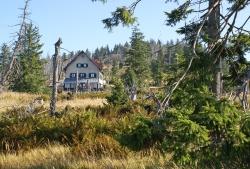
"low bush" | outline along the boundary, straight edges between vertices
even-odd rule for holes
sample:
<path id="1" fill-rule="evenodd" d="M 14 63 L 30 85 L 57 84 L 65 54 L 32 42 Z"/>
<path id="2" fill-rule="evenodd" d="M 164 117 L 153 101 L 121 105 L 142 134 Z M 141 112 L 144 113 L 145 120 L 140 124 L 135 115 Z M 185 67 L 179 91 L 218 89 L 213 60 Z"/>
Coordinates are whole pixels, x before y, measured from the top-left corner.
<path id="1" fill-rule="evenodd" d="M 192 96 L 184 92 L 185 99 L 180 100 L 178 96 L 174 96 L 170 104 L 175 106 L 168 109 L 160 117 L 150 112 L 155 108 L 153 102 L 149 101 L 138 100 L 135 102 L 126 102 L 126 104 L 118 105 L 113 104 L 96 107 L 90 106 L 82 108 L 67 106 L 62 111 L 59 118 L 49 116 L 48 110 L 44 108 L 38 109 L 32 114 L 25 113 L 25 107 L 11 109 L 0 115 L 0 152 L 6 153 L 27 150 L 39 147 L 44 147 L 51 144 L 64 145 L 70 146 L 73 153 L 82 157 L 98 158 L 102 158 L 106 156 L 117 158 L 126 158 L 127 154 L 134 152 L 143 154 L 151 151 L 160 152 L 164 155 L 171 154 L 171 160 L 185 168 L 192 166 L 191 168 L 235 168 L 236 166 L 240 168 L 249 168 L 250 146 L 250 120 L 248 112 L 244 112 L 235 105 L 226 100 L 218 100 L 209 93 L 202 90 L 194 90 Z"/>

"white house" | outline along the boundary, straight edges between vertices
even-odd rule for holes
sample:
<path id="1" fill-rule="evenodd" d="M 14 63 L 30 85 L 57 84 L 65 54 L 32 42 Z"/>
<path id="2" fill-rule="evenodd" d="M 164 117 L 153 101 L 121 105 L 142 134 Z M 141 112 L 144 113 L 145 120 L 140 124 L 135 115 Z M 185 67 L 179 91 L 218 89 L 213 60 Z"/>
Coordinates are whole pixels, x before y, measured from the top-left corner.
<path id="1" fill-rule="evenodd" d="M 66 66 L 64 69 L 65 73 L 65 78 L 63 83 L 63 87 L 65 91 L 76 91 L 76 87 L 77 87 L 77 91 L 88 91 L 99 90 L 103 89 L 105 82 L 103 75 L 99 66 L 88 56 L 82 51 L 75 56 L 74 57 Z"/>

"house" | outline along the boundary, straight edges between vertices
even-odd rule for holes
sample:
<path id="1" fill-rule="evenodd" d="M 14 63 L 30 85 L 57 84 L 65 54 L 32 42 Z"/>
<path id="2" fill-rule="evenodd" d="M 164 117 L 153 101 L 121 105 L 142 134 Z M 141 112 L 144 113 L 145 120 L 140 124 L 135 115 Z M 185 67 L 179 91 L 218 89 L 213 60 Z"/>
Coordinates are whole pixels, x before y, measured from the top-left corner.
<path id="1" fill-rule="evenodd" d="M 73 58 L 65 67 L 64 69 L 65 73 L 65 78 L 63 83 L 63 87 L 65 91 L 93 91 L 102 90 L 105 84 L 105 81 L 103 75 L 99 66 L 88 56 L 82 51 L 83 52 L 80 52 L 75 56 Z"/>

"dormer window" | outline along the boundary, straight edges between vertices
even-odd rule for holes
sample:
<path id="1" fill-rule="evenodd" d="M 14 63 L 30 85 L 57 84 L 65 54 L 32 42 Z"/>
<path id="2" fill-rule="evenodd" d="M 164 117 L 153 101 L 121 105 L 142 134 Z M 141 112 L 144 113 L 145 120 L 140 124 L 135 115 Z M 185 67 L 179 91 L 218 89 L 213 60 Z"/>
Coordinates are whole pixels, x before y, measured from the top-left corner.
<path id="1" fill-rule="evenodd" d="M 70 78 L 76 78 L 76 73 L 70 73 Z"/>
<path id="2" fill-rule="evenodd" d="M 83 64 L 77 63 L 76 67 L 79 68 L 81 68 L 81 65 Z"/>
<path id="3" fill-rule="evenodd" d="M 87 68 L 88 66 L 88 64 L 86 63 L 82 63 L 84 64 L 81 64 L 83 68 Z"/>
<path id="4" fill-rule="evenodd" d="M 86 63 L 77 63 L 76 66 L 78 68 L 87 68 L 88 66 L 88 64 Z"/>

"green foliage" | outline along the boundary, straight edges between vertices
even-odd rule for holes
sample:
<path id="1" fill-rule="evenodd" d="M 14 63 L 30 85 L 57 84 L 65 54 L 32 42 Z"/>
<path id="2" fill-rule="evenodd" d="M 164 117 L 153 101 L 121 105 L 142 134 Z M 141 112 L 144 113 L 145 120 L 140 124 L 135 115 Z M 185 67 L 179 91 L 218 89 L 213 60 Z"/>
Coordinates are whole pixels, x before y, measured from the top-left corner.
<path id="1" fill-rule="evenodd" d="M 11 58 L 11 54 L 10 49 L 7 44 L 4 43 L 1 47 L 0 60 L 0 72 L 5 71 L 6 71 L 6 67 L 7 67 L 9 63 Z"/>
<path id="2" fill-rule="evenodd" d="M 117 60 L 113 60 L 112 67 L 112 71 L 111 69 L 112 73 L 112 77 L 117 77 L 118 70 L 119 68 L 118 61 Z"/>
<path id="3" fill-rule="evenodd" d="M 239 35 L 235 35 L 229 39 L 229 42 L 223 53 L 223 54 L 227 56 L 226 60 L 228 65 L 228 69 L 225 73 L 224 80 L 225 78 L 226 86 L 225 84 L 226 89 L 231 89 L 235 86 L 242 85 L 242 79 L 247 76 L 246 72 L 248 71 L 249 67 L 249 63 L 245 57 L 246 53 L 246 52 L 250 50 L 250 36 L 245 34 L 237 34 Z"/>
<path id="4" fill-rule="evenodd" d="M 155 83 L 155 85 L 160 86 L 162 84 L 163 78 L 164 62 L 164 56 L 163 51 L 161 45 L 160 47 L 160 51 L 158 52 L 158 56 L 156 60 L 152 60 L 151 63 L 151 67 L 152 77 Z"/>
<path id="5" fill-rule="evenodd" d="M 139 118 L 131 125 L 134 125 L 130 127 L 130 125 L 127 129 L 126 128 L 124 133 L 122 133 L 119 139 L 122 144 L 127 146 L 135 150 L 139 150 L 146 146 L 147 143 L 151 141 L 152 137 L 151 128 L 152 124 L 151 121 L 143 118 Z"/>
<path id="6" fill-rule="evenodd" d="M 227 159 L 234 159 L 241 154 L 239 152 L 247 140 L 245 134 L 240 130 L 239 126 L 241 122 L 240 115 L 245 113 L 225 100 L 218 101 L 206 90 L 192 90 L 192 94 L 186 95 L 184 96 L 188 101 L 172 100 L 178 103 L 174 106 L 179 108 L 166 111 L 165 116 L 168 135 L 166 140 L 163 144 L 166 150 L 174 151 L 174 159 L 183 164 L 197 161 L 199 162 L 213 160 L 216 162 Z"/>
<path id="7" fill-rule="evenodd" d="M 189 0 L 187 1 L 181 5 L 176 9 L 172 10 L 169 14 L 169 12 L 165 12 L 165 14 L 166 14 L 168 18 L 167 21 L 167 25 L 175 26 L 176 24 L 177 23 L 186 18 L 188 17 L 186 16 L 193 12 L 191 11 L 193 10 L 189 9 L 191 4 L 191 1 Z"/>
<path id="8" fill-rule="evenodd" d="M 119 79 L 115 79 L 113 80 L 114 84 L 113 83 L 114 87 L 112 89 L 111 96 L 106 97 L 109 104 L 116 105 L 122 105 L 126 104 L 128 100 L 128 96 L 126 92 L 123 84 L 121 80 Z"/>
<path id="9" fill-rule="evenodd" d="M 19 54 L 19 58 L 21 67 L 21 76 L 15 81 L 13 87 L 12 85 L 12 89 L 15 91 L 24 92 L 41 93 L 45 91 L 45 84 L 44 73 L 43 69 L 44 69 L 42 60 L 40 58 L 42 51 L 41 52 L 42 45 L 40 42 L 40 37 L 38 28 L 33 26 L 33 24 L 28 24 L 27 26 L 26 24 L 25 40 L 23 44 L 24 48 L 24 50 Z"/>
<path id="10" fill-rule="evenodd" d="M 127 54 L 126 62 L 129 67 L 130 71 L 135 74 L 137 79 L 138 79 L 138 86 L 141 87 L 146 85 L 147 84 L 147 80 L 150 76 L 149 61 L 150 53 L 150 49 L 149 47 L 144 40 L 144 37 L 142 33 L 136 28 L 134 28 L 131 39 L 131 50 L 130 48 Z"/>
<path id="11" fill-rule="evenodd" d="M 125 73 L 122 77 L 122 79 L 124 82 L 125 86 L 131 87 L 133 86 L 137 86 L 138 82 L 137 76 L 134 71 L 133 69 L 129 68 L 128 68 Z"/>
<path id="12" fill-rule="evenodd" d="M 79 99 L 83 99 L 90 98 L 90 99 L 103 98 L 103 99 L 109 96 L 110 94 L 111 93 L 106 91 L 100 92 L 102 91 L 94 92 L 93 91 L 91 92 L 78 93 L 76 94 L 68 92 L 70 93 L 59 93 L 57 97 L 58 100 L 73 100 L 77 98 Z"/>
<path id="13" fill-rule="evenodd" d="M 48 144 L 61 144 L 71 146 L 74 153 L 81 156 L 88 157 L 99 157 L 109 155 L 113 157 L 126 157 L 127 153 L 131 150 L 141 153 L 145 153 L 153 151 L 165 154 L 170 153 L 174 161 L 183 166 L 191 166 L 199 168 L 209 168 L 213 167 L 218 168 L 238 165 L 239 168 L 248 167 L 248 162 L 250 153 L 249 150 L 249 114 L 243 112 L 234 105 L 225 100 L 218 101 L 205 89 L 198 89 L 185 97 L 189 105 L 174 98 L 175 103 L 171 103 L 177 107 L 165 111 L 162 117 L 156 116 L 149 111 L 145 111 L 148 104 L 152 110 L 151 103 L 147 103 L 143 100 L 139 100 L 128 105 L 108 105 L 101 107 L 87 107 L 84 109 L 80 109 L 67 106 L 59 118 L 51 118 L 47 112 L 41 114 L 45 109 L 38 110 L 33 114 L 28 115 L 23 114 L 24 108 L 16 109 L 11 109 L 1 115 L 0 120 L 0 152 L 12 152 L 18 150 L 26 150 L 37 147 L 42 147 Z M 128 113 L 120 113 L 123 111 Z"/>
<path id="14" fill-rule="evenodd" d="M 102 21 L 105 25 L 105 29 L 106 28 L 110 30 L 113 28 L 111 27 L 118 26 L 121 22 L 124 26 L 127 25 L 132 25 L 136 20 L 136 19 L 133 15 L 131 11 L 132 10 L 130 10 L 125 7 L 119 7 L 115 10 L 117 11 L 112 12 L 112 17 L 105 19 Z"/>
<path id="15" fill-rule="evenodd" d="M 118 134 L 117 138 L 121 144 L 126 146 L 133 150 L 137 151 L 140 150 L 148 149 L 153 146 L 156 145 L 158 141 L 162 139 L 162 136 L 163 132 L 159 125 L 153 125 L 155 124 L 151 120 L 141 116 L 137 116 L 124 128 Z"/>

